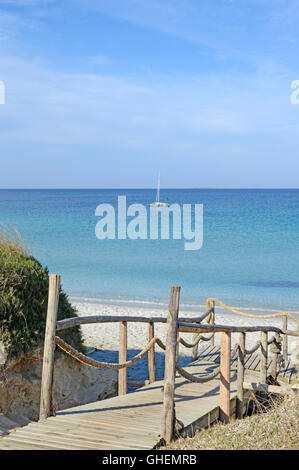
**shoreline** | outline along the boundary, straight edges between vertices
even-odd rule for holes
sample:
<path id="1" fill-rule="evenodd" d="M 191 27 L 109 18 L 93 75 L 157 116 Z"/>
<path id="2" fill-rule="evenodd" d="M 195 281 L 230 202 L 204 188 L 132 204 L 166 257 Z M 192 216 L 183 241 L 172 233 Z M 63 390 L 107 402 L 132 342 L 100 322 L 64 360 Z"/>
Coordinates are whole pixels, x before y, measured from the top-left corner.
<path id="1" fill-rule="evenodd" d="M 168 300 L 159 300 L 137 299 L 121 299 L 100 297 L 75 295 L 68 294 L 69 301 L 73 304 L 89 304 L 105 306 L 120 307 L 153 309 L 158 310 L 168 309 Z M 299 310 L 293 309 L 282 309 L 260 306 L 252 306 L 246 307 L 232 304 L 228 304 L 230 308 L 241 311 L 248 312 L 260 312 L 260 314 L 272 314 L 281 312 L 290 313 L 299 319 Z M 187 312 L 199 312 L 203 313 L 205 309 L 205 303 L 188 303 L 180 302 L 180 311 Z M 221 306 L 216 306 L 216 309 L 221 309 Z"/>
<path id="2" fill-rule="evenodd" d="M 155 306 L 117 305 L 95 302 L 78 302 L 70 299 L 79 316 L 105 315 L 122 316 L 142 316 L 146 317 L 159 316 L 167 318 L 167 314 L 168 306 Z M 102 351 L 118 352 L 119 340 L 119 323 L 106 323 L 102 324 L 81 325 L 82 332 L 84 343 Z M 282 317 L 271 319 L 262 319 L 240 316 L 224 310 L 222 307 L 216 306 L 216 313 L 215 320 L 216 324 L 230 325 L 255 326 L 275 326 L 281 328 L 282 324 Z M 128 351 L 134 351 L 134 355 L 146 346 L 148 339 L 148 331 L 146 323 L 128 323 Z M 181 315 L 193 317 L 197 317 L 205 311 L 205 306 L 201 306 L 204 308 L 197 307 L 196 311 L 188 309 L 180 308 Z M 155 325 L 155 334 L 165 343 L 166 337 L 166 325 L 159 323 Z M 247 347 L 252 347 L 260 337 L 259 333 L 246 333 L 246 343 Z M 298 339 L 296 337 L 288 337 L 289 353 L 291 355 Z M 191 349 L 180 346 L 180 356 L 187 358 L 191 356 Z M 181 336 L 188 341 L 192 341 L 193 334 L 184 333 Z M 293 320 L 289 319 L 288 324 L 289 329 L 296 329 L 296 324 Z M 234 345 L 238 340 L 240 334 L 232 334 L 232 344 Z M 220 334 L 215 334 L 215 343 L 219 345 L 220 339 Z M 258 310 L 262 315 L 264 310 L 260 309 Z M 157 351 L 162 352 L 158 347 Z"/>

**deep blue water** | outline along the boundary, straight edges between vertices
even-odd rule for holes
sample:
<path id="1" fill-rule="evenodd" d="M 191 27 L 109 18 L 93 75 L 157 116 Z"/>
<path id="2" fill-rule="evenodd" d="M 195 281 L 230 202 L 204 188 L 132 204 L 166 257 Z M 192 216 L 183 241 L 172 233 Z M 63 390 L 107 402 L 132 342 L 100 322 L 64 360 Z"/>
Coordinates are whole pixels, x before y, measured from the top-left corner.
<path id="1" fill-rule="evenodd" d="M 155 190 L 0 190 L 0 222 L 6 226 L 17 228 L 31 251 L 52 272 L 61 274 L 63 287 L 72 297 L 93 298 L 116 301 L 122 300 L 167 302 L 170 285 L 182 285 L 181 302 L 187 304 L 203 304 L 207 296 L 214 296 L 231 305 L 293 310 L 299 310 L 299 190 L 225 190 L 191 189 L 185 190 L 169 189 L 161 190 L 161 199 L 180 204 L 203 204 L 204 217 L 203 246 L 199 251 L 184 251 L 184 240 L 98 240 L 95 235 L 95 227 L 99 218 L 95 216 L 95 209 L 101 203 L 117 204 L 117 195 L 127 195 L 127 205 L 134 203 L 150 204 L 155 198 Z"/>

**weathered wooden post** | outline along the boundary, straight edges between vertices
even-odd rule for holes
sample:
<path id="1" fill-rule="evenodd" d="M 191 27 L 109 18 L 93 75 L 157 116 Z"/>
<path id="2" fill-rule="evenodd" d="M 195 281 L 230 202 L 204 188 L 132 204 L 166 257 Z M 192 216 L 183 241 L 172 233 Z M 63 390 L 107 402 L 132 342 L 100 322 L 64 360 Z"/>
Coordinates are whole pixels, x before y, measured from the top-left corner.
<path id="1" fill-rule="evenodd" d="M 239 338 L 238 353 L 237 376 L 237 399 L 236 414 L 237 418 L 242 418 L 243 413 L 244 393 L 244 374 L 245 352 L 245 341 L 246 337 L 244 332 L 241 332 Z"/>
<path id="2" fill-rule="evenodd" d="M 164 388 L 163 418 L 162 425 L 162 437 L 167 444 L 173 439 L 174 433 L 175 418 L 174 403 L 175 370 L 178 326 L 177 324 L 179 311 L 180 286 L 173 286 L 171 289 L 168 313 L 166 346 L 165 361 Z"/>
<path id="3" fill-rule="evenodd" d="M 151 383 L 155 382 L 156 378 L 155 377 L 156 372 L 155 371 L 155 345 L 153 345 L 151 349 L 148 352 L 148 363 L 149 379 L 149 383 Z M 149 321 L 148 326 L 148 335 L 149 343 L 154 337 L 154 323 Z"/>
<path id="4" fill-rule="evenodd" d="M 272 369 L 271 374 L 272 378 L 276 381 L 276 377 L 278 361 L 278 357 L 280 353 L 281 349 L 281 339 L 278 333 L 275 333 L 275 338 L 273 343 L 271 344 L 270 349 L 273 354 L 272 363 Z"/>
<path id="5" fill-rule="evenodd" d="M 51 410 L 53 403 L 53 399 L 52 395 L 53 391 L 54 373 L 54 361 L 55 343 L 56 325 L 59 299 L 60 277 L 59 275 L 50 274 L 49 279 L 48 305 L 47 310 L 47 314 L 45 335 L 43 359 L 40 406 L 40 420 L 47 419 L 54 412 Z"/>
<path id="6" fill-rule="evenodd" d="M 127 361 L 127 322 L 125 321 L 121 321 L 120 323 L 119 338 L 119 363 L 122 363 Z M 121 395 L 125 395 L 127 392 L 127 368 L 123 368 L 118 370 L 118 394 Z"/>
<path id="7" fill-rule="evenodd" d="M 221 341 L 220 364 L 220 415 L 219 417 L 222 422 L 228 423 L 230 419 L 230 384 L 231 362 L 231 332 L 221 332 Z"/>
<path id="8" fill-rule="evenodd" d="M 261 334 L 261 341 L 260 370 L 260 383 L 265 384 L 266 384 L 267 376 L 267 372 L 268 354 L 267 333 L 267 332 L 262 331 Z"/>
<path id="9" fill-rule="evenodd" d="M 179 356 L 180 340 L 180 336 L 178 331 L 177 340 L 176 355 L 176 360 L 177 364 L 179 360 Z"/>
<path id="10" fill-rule="evenodd" d="M 197 343 L 194 347 L 193 345 L 192 352 L 192 358 L 194 362 L 197 358 L 198 354 L 198 347 L 199 343 Z M 199 334 L 197 333 L 193 333 L 193 342 L 195 342 L 198 338 Z"/>
<path id="11" fill-rule="evenodd" d="M 288 356 L 288 339 L 286 334 L 284 334 L 283 337 L 283 357 L 286 363 Z M 282 329 L 283 331 L 287 331 L 287 316 L 283 316 L 282 321 Z"/>
<path id="12" fill-rule="evenodd" d="M 209 305 L 207 303 L 207 310 L 211 308 L 213 308 L 213 309 L 210 315 L 209 320 L 209 324 L 213 325 L 214 323 L 215 325 L 215 302 L 210 300 Z M 212 333 L 212 337 L 210 341 L 210 345 L 213 346 L 214 346 L 215 342 L 215 335 L 216 334 Z"/>

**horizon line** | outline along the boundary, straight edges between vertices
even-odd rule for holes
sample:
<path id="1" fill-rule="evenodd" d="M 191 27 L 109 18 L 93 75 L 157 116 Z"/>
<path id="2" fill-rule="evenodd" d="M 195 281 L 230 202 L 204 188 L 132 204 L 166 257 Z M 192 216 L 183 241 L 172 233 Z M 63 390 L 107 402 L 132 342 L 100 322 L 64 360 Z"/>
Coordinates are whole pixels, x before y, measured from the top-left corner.
<path id="1" fill-rule="evenodd" d="M 96 188 L 92 187 L 72 188 L 74 187 L 66 188 L 62 187 L 56 188 L 49 188 L 51 187 L 43 188 L 19 188 L 0 188 L 0 191 L 27 191 L 43 191 L 68 190 L 72 191 L 79 190 L 77 191 L 84 190 L 86 191 L 91 190 L 95 191 L 104 190 L 156 190 L 156 187 L 112 187 Z M 224 190 L 298 190 L 299 188 L 293 187 L 164 187 L 160 189 L 163 190 Z"/>

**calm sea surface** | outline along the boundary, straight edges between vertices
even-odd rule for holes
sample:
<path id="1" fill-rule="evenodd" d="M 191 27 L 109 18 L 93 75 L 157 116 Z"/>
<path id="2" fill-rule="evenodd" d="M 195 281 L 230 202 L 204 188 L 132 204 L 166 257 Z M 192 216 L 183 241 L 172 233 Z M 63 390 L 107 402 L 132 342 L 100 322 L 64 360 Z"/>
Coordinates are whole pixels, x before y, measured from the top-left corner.
<path id="1" fill-rule="evenodd" d="M 61 274 L 63 287 L 73 299 L 94 299 L 107 302 L 167 303 L 170 285 L 182 285 L 181 302 L 188 305 L 203 304 L 208 296 L 217 297 L 229 305 L 270 309 L 299 310 L 299 190 L 183 190 L 169 189 L 161 190 L 161 200 L 179 204 L 203 204 L 203 247 L 197 251 L 184 251 L 184 240 L 98 240 L 95 235 L 95 228 L 99 218 L 95 216 L 95 208 L 102 203 L 110 203 L 116 207 L 118 195 L 127 195 L 127 204 L 140 203 L 148 206 L 155 198 L 155 190 L 0 190 L 0 224 L 18 229 L 30 250 L 51 272 Z"/>

